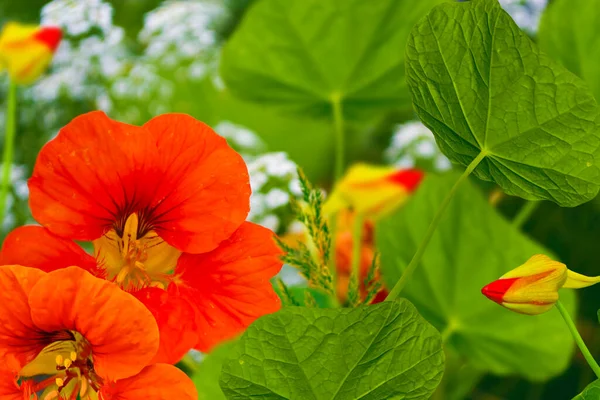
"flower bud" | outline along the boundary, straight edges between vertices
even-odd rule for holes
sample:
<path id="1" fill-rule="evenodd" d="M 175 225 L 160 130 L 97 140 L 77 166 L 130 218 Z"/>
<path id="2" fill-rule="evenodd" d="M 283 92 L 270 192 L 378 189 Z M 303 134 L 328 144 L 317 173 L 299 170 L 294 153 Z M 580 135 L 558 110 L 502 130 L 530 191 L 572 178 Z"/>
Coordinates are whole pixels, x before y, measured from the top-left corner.
<path id="1" fill-rule="evenodd" d="M 12 81 L 19 84 L 28 84 L 34 81 L 46 70 L 52 59 L 53 55 L 59 44 L 62 37 L 62 33 L 59 27 L 43 27 L 32 25 L 23 25 L 11 22 L 5 25 L 0 36 L 0 71 L 6 69 Z"/>
<path id="2" fill-rule="evenodd" d="M 551 309 L 559 298 L 558 289 L 563 288 L 583 288 L 600 282 L 600 277 L 588 277 L 568 270 L 565 264 L 555 261 L 544 255 L 534 255 L 524 264 L 510 271 L 495 281 L 482 288 L 482 293 L 491 300 L 513 311 L 524 314 L 533 315 L 541 314 Z"/>
<path id="3" fill-rule="evenodd" d="M 422 179 L 423 172 L 413 169 L 406 169 L 402 170 L 392 167 L 376 166 L 364 164 L 357 164 L 349 168 L 346 174 L 338 183 L 324 205 L 324 213 L 331 214 L 347 208 L 359 214 L 369 218 L 378 218 L 393 210 L 404 203 L 418 186 Z"/>

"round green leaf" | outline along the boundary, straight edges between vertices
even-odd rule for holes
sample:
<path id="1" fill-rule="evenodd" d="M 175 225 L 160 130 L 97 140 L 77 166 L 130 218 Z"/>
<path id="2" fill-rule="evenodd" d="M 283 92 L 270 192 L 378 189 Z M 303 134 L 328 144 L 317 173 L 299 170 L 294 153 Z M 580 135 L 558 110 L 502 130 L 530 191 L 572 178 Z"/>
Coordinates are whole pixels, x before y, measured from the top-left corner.
<path id="1" fill-rule="evenodd" d="M 418 267 L 402 293 L 415 305 L 421 314 L 447 338 L 446 344 L 476 368 L 502 375 L 517 374 L 533 380 L 543 380 L 561 373 L 569 364 L 573 350 L 573 340 L 558 311 L 553 309 L 543 315 L 531 316 L 521 315 L 500 306 L 481 295 L 481 288 L 524 262 L 535 254 L 550 253 L 517 230 L 492 208 L 474 185 L 467 180 L 459 189 L 442 219 Z M 381 253 L 382 271 L 389 288 L 397 281 L 414 254 L 436 210 L 457 179 L 455 173 L 444 176 L 428 176 L 411 201 L 396 214 L 378 224 L 376 231 L 377 246 Z M 561 299 L 571 314 L 574 314 L 574 297 L 573 292 L 564 290 L 560 292 Z"/>
<path id="2" fill-rule="evenodd" d="M 407 80 L 415 108 L 420 118 L 434 133 L 441 149 L 452 161 L 467 165 L 483 151 L 486 156 L 474 172 L 479 178 L 496 182 L 508 193 L 528 199 L 547 199 L 564 206 L 575 206 L 595 198 L 600 186 L 600 170 L 597 166 L 600 146 L 597 104 L 585 83 L 541 51 L 501 8 L 496 0 L 478 0 L 467 2 L 453 2 L 438 6 L 417 24 L 410 35 L 406 51 Z"/>
<path id="3" fill-rule="evenodd" d="M 404 78 L 404 48 L 411 28 L 438 0 L 422 0 L 417 2 L 409 0 L 262 0 L 256 2 L 246 14 L 241 24 L 225 46 L 222 56 L 221 73 L 228 87 L 239 96 L 295 112 L 308 113 L 318 116 L 331 116 L 333 103 L 340 101 L 346 116 L 355 117 L 368 111 L 390 108 L 410 108 L 410 100 Z"/>
<path id="4" fill-rule="evenodd" d="M 246 399 L 251 398 L 274 399 L 321 400 L 329 399 L 346 400 L 375 400 L 393 398 L 428 399 L 438 385 L 443 373 L 444 359 L 439 333 L 420 316 L 412 304 L 403 299 L 398 302 L 389 302 L 372 306 L 350 309 L 316 309 L 296 307 L 287 307 L 276 313 L 261 318 L 248 328 L 224 365 L 220 383 L 227 399 Z"/>
<path id="5" fill-rule="evenodd" d="M 538 42 L 541 49 L 560 62 L 572 72 L 585 80 L 589 85 L 597 100 L 600 99 L 600 75 L 597 70 L 600 62 L 600 35 L 598 35 L 598 21 L 600 21 L 600 8 L 597 1 L 581 0 L 553 0 L 542 16 L 538 33 Z"/>
<path id="6" fill-rule="evenodd" d="M 573 400 L 600 400 L 600 380 L 596 380 L 587 386 L 583 391 L 583 392 L 574 397 Z"/>

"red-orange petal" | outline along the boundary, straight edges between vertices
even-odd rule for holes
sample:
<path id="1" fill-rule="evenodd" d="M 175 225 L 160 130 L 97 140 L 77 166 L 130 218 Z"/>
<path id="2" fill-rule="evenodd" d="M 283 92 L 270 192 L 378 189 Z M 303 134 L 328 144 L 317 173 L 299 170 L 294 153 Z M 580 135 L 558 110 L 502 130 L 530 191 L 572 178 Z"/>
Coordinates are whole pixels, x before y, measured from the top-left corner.
<path id="1" fill-rule="evenodd" d="M 267 229 L 253 223 L 245 222 L 231 237 L 210 253 L 194 255 L 184 253 L 180 258 L 175 272 L 177 284 L 172 284 L 168 289 L 187 297 L 196 309 L 196 323 L 200 337 L 196 348 L 202 351 L 208 351 L 215 345 L 240 333 L 257 318 L 263 315 L 277 311 L 280 307 L 280 302 L 269 280 L 280 271 L 282 264 L 280 260 L 281 252 L 274 242 L 273 233 Z"/>
<path id="2" fill-rule="evenodd" d="M 199 339 L 195 323 L 195 310 L 186 299 L 182 298 L 175 293 L 170 293 L 164 290 L 157 288 L 147 288 L 131 293 L 146 306 L 154 316 L 156 320 L 160 334 L 160 344 L 159 349 L 150 364 L 159 363 L 176 364 L 191 349 L 195 347 Z"/>
<path id="3" fill-rule="evenodd" d="M 137 211 L 142 226 L 155 231 L 170 244 L 182 251 L 198 253 L 213 250 L 244 221 L 249 210 L 250 187 L 247 169 L 241 157 L 227 145 L 226 141 L 207 126 L 189 116 L 180 114 L 167 114 L 154 118 L 141 128 L 113 121 L 100 111 L 79 116 L 61 130 L 56 138 L 47 143 L 40 152 L 29 183 L 32 214 L 41 223 L 57 235 L 76 240 L 95 240 L 111 228 L 122 228 L 128 216 Z"/>
<path id="4" fill-rule="evenodd" d="M 122 207 L 151 193 L 144 190 L 145 180 L 140 171 L 141 166 L 146 164 L 145 158 L 150 152 L 149 134 L 144 129 L 111 120 L 103 112 L 92 112 L 75 118 L 60 131 L 57 137 L 47 143 L 40 151 L 29 183 L 31 211 L 35 219 L 55 234 L 69 239 L 90 241 L 98 238 L 114 224 Z"/>
<path id="5" fill-rule="evenodd" d="M 110 383 L 100 389 L 100 400 L 196 400 L 198 397 L 197 391 L 193 383 L 187 375 L 172 365 L 162 364 L 155 364 L 147 367 L 137 375 L 126 379 L 120 380 L 114 383 Z"/>
<path id="6" fill-rule="evenodd" d="M 158 348 L 158 330 L 153 316 L 142 303 L 113 283 L 96 278 L 79 267 L 69 267 L 52 272 L 39 279 L 29 297 L 32 319 L 37 327 L 49 333 L 66 329 L 78 332 L 84 336 L 91 345 L 95 371 L 102 377 L 109 380 L 123 379 L 135 375 L 145 367 L 154 356 Z"/>
<path id="7" fill-rule="evenodd" d="M 0 369 L 0 399 L 5 400 L 20 400 L 29 399 L 29 397 L 25 397 L 23 390 L 18 386 L 16 374 L 8 370 Z"/>
<path id="8" fill-rule="evenodd" d="M 55 52 L 62 38 L 62 32 L 59 27 L 49 26 L 45 26 L 40 28 L 38 32 L 33 36 L 36 40 L 45 45 L 53 52 Z"/>
<path id="9" fill-rule="evenodd" d="M 502 304 L 504 297 L 507 292 L 519 278 L 510 278 L 508 279 L 499 279 L 489 284 L 482 288 L 482 294 L 491 300 L 497 303 Z"/>
<path id="10" fill-rule="evenodd" d="M 97 265 L 96 260 L 73 241 L 56 236 L 46 229 L 40 226 L 31 225 L 19 227 L 10 232 L 4 240 L 0 254 L 0 265 L 16 264 L 40 269 L 47 272 L 71 266 L 78 266 L 97 276 L 102 277 L 102 271 Z"/>
<path id="11" fill-rule="evenodd" d="M 226 140 L 215 133 L 210 127 L 188 115 L 180 114 L 165 114 L 154 118 L 143 126 L 153 134 L 160 156 L 160 167 L 167 172 L 164 184 L 158 187 L 156 197 L 163 199 L 154 212 L 160 216 L 161 223 L 155 229 L 158 234 L 170 244 L 183 251 L 191 253 L 201 253 L 215 249 L 219 243 L 229 237 L 245 220 L 249 211 L 250 186 L 247 168 L 241 156 L 228 146 Z"/>
<path id="12" fill-rule="evenodd" d="M 392 182 L 398 184 L 402 186 L 409 192 L 413 192 L 417 189 L 421 182 L 424 176 L 424 172 L 420 170 L 416 169 L 403 169 L 396 172 L 390 175 L 387 179 Z"/>
<path id="13" fill-rule="evenodd" d="M 12 357 L 17 360 L 21 367 L 33 360 L 43 348 L 50 343 L 48 336 L 37 328 L 32 319 L 28 302 L 28 296 L 34 286 L 47 274 L 37 269 L 18 266 L 0 266 L 0 359 L 5 360 Z"/>

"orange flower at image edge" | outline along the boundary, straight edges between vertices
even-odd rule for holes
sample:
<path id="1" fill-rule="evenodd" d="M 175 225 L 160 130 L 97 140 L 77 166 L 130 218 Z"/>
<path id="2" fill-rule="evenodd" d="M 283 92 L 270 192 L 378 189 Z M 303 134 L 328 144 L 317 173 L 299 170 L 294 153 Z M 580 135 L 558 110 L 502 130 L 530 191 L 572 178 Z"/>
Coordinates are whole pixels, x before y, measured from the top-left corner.
<path id="1" fill-rule="evenodd" d="M 257 318 L 280 309 L 280 302 L 269 281 L 281 268 L 280 251 L 274 242 L 272 231 L 245 221 L 249 208 L 250 187 L 247 169 L 241 157 L 207 126 L 187 115 L 167 114 L 155 118 L 140 128 L 114 121 L 99 111 L 77 117 L 40 151 L 29 186 L 32 214 L 43 226 L 21 227 L 10 233 L 3 244 L 0 263 L 25 265 L 49 271 L 75 265 L 116 284 L 139 299 L 154 315 L 160 331 L 160 348 L 153 362 L 176 363 L 191 347 L 206 352 L 215 345 L 240 333 Z M 95 257 L 86 254 L 73 240 L 93 241 Z"/>
<path id="2" fill-rule="evenodd" d="M 57 27 L 41 27 L 33 25 L 23 25 L 9 21 L 4 27 L 0 36 L 0 71 L 7 69 L 10 79 L 19 84 L 29 84 L 36 80 L 46 69 L 50 63 L 55 52 L 62 38 L 62 31 Z"/>
<path id="3" fill-rule="evenodd" d="M 40 398 L 44 400 L 91 400 L 163 400 L 175 398 L 185 400 L 197 399 L 197 394 L 194 385 L 184 373 L 171 365 L 163 364 L 148 365 L 158 348 L 158 330 L 152 314 L 137 300 L 111 283 L 94 277 L 81 268 L 72 267 L 46 273 L 37 269 L 19 266 L 1 266 L 0 271 L 0 356 L 3 362 L 0 366 L 0 398 L 4 400 L 27 400 Z"/>

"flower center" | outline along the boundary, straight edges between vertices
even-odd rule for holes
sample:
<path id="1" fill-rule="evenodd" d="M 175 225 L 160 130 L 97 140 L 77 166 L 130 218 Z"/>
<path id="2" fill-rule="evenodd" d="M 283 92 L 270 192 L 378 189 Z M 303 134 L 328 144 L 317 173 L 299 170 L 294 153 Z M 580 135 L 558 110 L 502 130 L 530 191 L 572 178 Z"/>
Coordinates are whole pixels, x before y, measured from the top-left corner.
<path id="1" fill-rule="evenodd" d="M 121 234 L 113 228 L 94 242 L 95 253 L 99 263 L 105 268 L 109 278 L 126 290 L 134 290 L 149 287 L 156 287 L 165 289 L 171 279 L 171 275 L 176 266 L 177 260 L 181 252 L 168 244 L 153 229 L 138 237 L 140 224 L 144 222 L 139 219 L 137 212 L 128 216 Z"/>
<path id="2" fill-rule="evenodd" d="M 42 392 L 39 400 L 74 400 L 78 399 L 85 400 L 94 400 L 98 399 L 97 393 L 104 382 L 95 372 L 91 355 L 91 346 L 83 336 L 76 332 L 72 332 L 75 339 L 70 341 L 53 342 L 41 351 L 35 359 L 20 371 L 20 387 L 24 389 L 25 395 L 38 399 L 36 393 Z M 39 376 L 44 376 L 43 381 L 35 378 Z"/>

